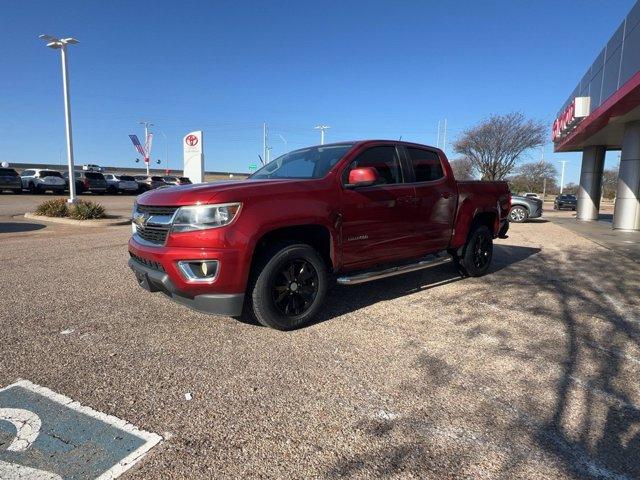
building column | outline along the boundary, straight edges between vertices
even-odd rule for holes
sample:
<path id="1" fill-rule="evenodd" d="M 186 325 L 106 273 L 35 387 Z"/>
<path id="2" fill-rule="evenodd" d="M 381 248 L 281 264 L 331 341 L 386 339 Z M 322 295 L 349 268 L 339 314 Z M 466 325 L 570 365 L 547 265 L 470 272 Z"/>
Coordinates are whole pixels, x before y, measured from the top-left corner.
<path id="1" fill-rule="evenodd" d="M 640 230 L 640 122 L 633 122 L 625 125 L 625 129 L 623 138 L 615 207 L 613 222 L 613 229 L 634 230 Z"/>
<path id="2" fill-rule="evenodd" d="M 589 146 L 584 148 L 583 152 L 577 204 L 577 219 L 585 221 L 597 220 L 598 218 L 602 188 L 602 183 L 604 163 L 606 150 L 605 146 Z"/>

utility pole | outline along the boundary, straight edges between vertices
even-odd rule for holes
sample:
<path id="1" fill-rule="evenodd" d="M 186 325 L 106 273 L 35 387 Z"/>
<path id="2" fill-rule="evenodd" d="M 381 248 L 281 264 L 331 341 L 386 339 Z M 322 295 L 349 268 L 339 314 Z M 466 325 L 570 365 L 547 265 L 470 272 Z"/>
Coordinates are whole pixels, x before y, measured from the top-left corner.
<path id="1" fill-rule="evenodd" d="M 560 194 L 564 193 L 563 192 L 564 182 L 565 168 L 565 164 L 569 161 L 565 160 L 561 160 L 563 161 L 559 161 L 559 163 L 562 163 L 561 177 L 560 190 Z"/>
<path id="2" fill-rule="evenodd" d="M 329 129 L 331 127 L 324 125 L 317 125 L 317 126 L 313 128 L 316 129 L 320 130 L 321 136 L 321 145 L 324 145 L 324 142 L 325 130 Z"/>
<path id="3" fill-rule="evenodd" d="M 47 47 L 54 49 L 59 49 L 61 53 L 61 59 L 63 86 L 63 93 L 65 108 L 66 137 L 69 177 L 69 190 L 70 196 L 68 200 L 69 203 L 75 203 L 76 199 L 74 169 L 74 160 L 70 102 L 67 54 L 66 46 L 80 43 L 74 38 L 65 38 L 61 39 L 48 35 L 43 34 L 38 37 L 47 42 Z"/>
<path id="4" fill-rule="evenodd" d="M 160 130 L 160 132 L 164 139 L 165 143 L 165 155 L 166 169 L 170 169 L 169 162 L 168 146 L 167 137 L 163 130 Z"/>
<path id="5" fill-rule="evenodd" d="M 543 202 L 545 201 L 546 195 L 546 181 L 547 181 L 546 177 L 544 178 L 543 179 Z"/>
<path id="6" fill-rule="evenodd" d="M 436 147 L 439 148 L 440 146 L 440 129 L 441 123 L 439 119 L 437 129 L 437 138 Z"/>
<path id="7" fill-rule="evenodd" d="M 146 173 L 148 177 L 150 174 L 150 163 L 151 151 L 148 134 L 148 128 L 155 125 L 154 124 L 146 121 L 141 121 L 140 124 L 144 125 L 145 133 L 145 143 L 146 157 L 145 155 Z M 147 151 L 147 147 L 149 147 Z"/>
<path id="8" fill-rule="evenodd" d="M 267 148 L 268 140 L 268 127 L 266 122 L 263 122 L 263 150 L 262 161 L 263 165 L 267 163 L 268 163 L 267 156 L 267 152 L 268 146 Z"/>
<path id="9" fill-rule="evenodd" d="M 278 135 L 284 143 L 285 145 L 285 153 L 288 153 L 288 143 L 284 136 L 279 133 L 278 134 Z"/>

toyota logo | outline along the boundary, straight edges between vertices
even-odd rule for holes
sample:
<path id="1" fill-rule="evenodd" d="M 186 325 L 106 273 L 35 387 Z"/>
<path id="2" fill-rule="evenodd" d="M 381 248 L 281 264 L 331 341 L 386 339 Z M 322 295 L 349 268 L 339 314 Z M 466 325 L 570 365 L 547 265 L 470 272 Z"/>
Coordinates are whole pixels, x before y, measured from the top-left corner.
<path id="1" fill-rule="evenodd" d="M 134 214 L 133 219 L 132 219 L 135 224 L 141 227 L 144 227 L 148 221 L 150 216 L 147 212 L 143 213 L 138 213 Z"/>
<path id="2" fill-rule="evenodd" d="M 198 143 L 198 137 L 195 135 L 191 134 L 185 137 L 185 143 L 189 146 L 196 146 Z"/>

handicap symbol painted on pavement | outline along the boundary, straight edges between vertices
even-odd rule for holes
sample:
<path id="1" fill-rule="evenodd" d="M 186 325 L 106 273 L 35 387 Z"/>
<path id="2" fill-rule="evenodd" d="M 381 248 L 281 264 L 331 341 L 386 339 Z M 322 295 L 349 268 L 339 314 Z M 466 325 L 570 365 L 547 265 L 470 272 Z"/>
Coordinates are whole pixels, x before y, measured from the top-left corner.
<path id="1" fill-rule="evenodd" d="M 25 380 L 21 380 L 0 390 L 0 480 L 22 479 L 47 480 L 76 479 L 109 479 L 116 478 L 142 458 L 148 451 L 163 439 L 159 435 L 141 430 L 125 421 L 81 405 L 69 398 Z"/>

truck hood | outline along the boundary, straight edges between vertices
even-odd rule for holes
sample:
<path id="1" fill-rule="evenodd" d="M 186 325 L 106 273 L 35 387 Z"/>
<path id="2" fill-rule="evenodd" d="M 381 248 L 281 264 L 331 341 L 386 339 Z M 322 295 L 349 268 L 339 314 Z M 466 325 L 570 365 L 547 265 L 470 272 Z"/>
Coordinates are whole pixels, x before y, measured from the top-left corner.
<path id="1" fill-rule="evenodd" d="M 137 202 L 144 205 L 159 206 L 179 206 L 214 203 L 220 201 L 224 202 L 231 201 L 242 201 L 246 198 L 258 195 L 268 195 L 276 192 L 280 194 L 293 191 L 300 191 L 307 190 L 311 183 L 315 184 L 319 181 L 315 179 L 306 180 L 294 179 L 281 179 L 257 180 L 227 181 L 167 187 L 155 189 L 138 196 Z"/>

